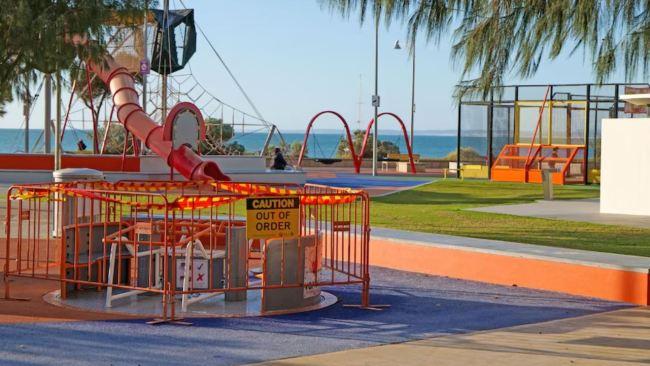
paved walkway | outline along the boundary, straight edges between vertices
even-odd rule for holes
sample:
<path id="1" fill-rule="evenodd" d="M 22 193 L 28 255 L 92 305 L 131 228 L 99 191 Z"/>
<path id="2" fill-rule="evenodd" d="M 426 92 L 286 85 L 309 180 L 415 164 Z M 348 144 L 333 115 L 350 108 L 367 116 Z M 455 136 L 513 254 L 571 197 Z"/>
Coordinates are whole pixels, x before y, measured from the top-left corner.
<path id="1" fill-rule="evenodd" d="M 340 297 L 341 303 L 319 311 L 283 316 L 216 319 L 192 319 L 193 327 L 165 325 L 155 327 L 147 325 L 141 319 L 97 321 L 87 320 L 112 318 L 98 313 L 76 313 L 44 303 L 40 298 L 44 291 L 57 286 L 55 282 L 44 284 L 45 287 L 21 286 L 18 279 L 13 283 L 13 296 L 29 296 L 33 301 L 23 303 L 0 300 L 0 365 L 48 365 L 55 364 L 76 365 L 99 364 L 134 365 L 239 365 L 424 339 L 444 335 L 475 332 L 573 317 L 630 307 L 626 304 L 509 286 L 499 286 L 372 267 L 372 303 L 391 304 L 392 308 L 379 312 L 345 308 L 341 304 L 358 303 L 360 294 L 358 287 L 332 287 L 327 290 Z"/>
<path id="2" fill-rule="evenodd" d="M 502 205 L 474 208 L 469 210 L 473 211 L 513 215 L 518 216 L 522 216 L 585 222 L 600 224 L 618 225 L 642 228 L 650 228 L 650 216 L 625 215 L 615 214 L 601 214 L 599 211 L 600 207 L 600 203 L 599 199 L 586 199 L 584 200 L 567 200 L 539 201 L 531 203 L 510 205 Z"/>
<path id="3" fill-rule="evenodd" d="M 269 362 L 263 365 L 347 365 L 351 366 L 360 365 L 386 366 L 399 365 L 421 365 L 432 364 L 444 366 L 487 365 L 513 366 L 526 365 L 650 365 L 650 308 L 637 308 L 616 311 L 576 318 L 463 335 L 446 336 L 417 341 L 351 350 Z"/>
<path id="4" fill-rule="evenodd" d="M 377 197 L 415 188 L 415 187 L 433 182 L 438 179 L 431 177 L 403 174 L 401 175 L 382 175 L 378 176 L 362 175 L 346 173 L 330 173 L 327 175 L 320 175 L 312 173 L 307 174 L 307 183 L 319 184 L 337 187 L 364 189 L 367 193 L 373 197 Z"/>

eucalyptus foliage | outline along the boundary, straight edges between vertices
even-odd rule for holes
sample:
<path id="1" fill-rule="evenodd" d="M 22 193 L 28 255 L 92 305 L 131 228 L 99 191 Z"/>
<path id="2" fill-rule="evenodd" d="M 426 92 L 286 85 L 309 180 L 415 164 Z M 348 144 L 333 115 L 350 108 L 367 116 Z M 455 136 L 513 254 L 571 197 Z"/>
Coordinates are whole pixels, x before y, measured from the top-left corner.
<path id="1" fill-rule="evenodd" d="M 230 140 L 234 137 L 235 134 L 233 126 L 225 123 L 221 118 L 215 118 L 209 117 L 205 119 L 206 129 L 206 140 L 200 143 L 200 149 L 203 154 L 210 155 L 219 155 L 240 154 L 244 152 L 241 145 L 235 142 L 231 144 Z"/>
<path id="2" fill-rule="evenodd" d="M 646 78 L 649 71 L 650 33 L 650 2 L 639 0 L 318 0 L 326 7 L 347 17 L 357 12 L 362 22 L 366 20 L 383 21 L 387 24 L 397 21 L 407 24 L 409 37 L 412 42 L 420 34 L 430 41 L 439 41 L 442 35 L 452 32 L 453 37 L 452 58 L 463 68 L 459 91 L 461 95 L 468 91 L 480 92 L 485 97 L 493 86 L 502 84 L 505 77 L 511 74 L 525 78 L 534 74 L 543 60 L 557 58 L 564 50 L 573 53 L 580 51 L 591 64 L 597 82 L 604 82 L 617 68 L 622 68 L 628 80 L 641 71 Z"/>
<path id="3" fill-rule="evenodd" d="M 106 53 L 106 43 L 111 26 L 129 24 L 135 19 L 141 19 L 145 6 L 145 0 L 0 0 L 0 77 L 0 107 L 11 99 L 12 91 L 20 96 L 28 85 L 35 82 L 38 72 L 51 73 L 68 70 L 75 61 L 91 59 L 98 60 Z M 76 34 L 84 35 L 93 41 L 85 45 L 73 45 L 69 37 Z M 26 84 L 23 80 L 30 80 Z"/>
<path id="4" fill-rule="evenodd" d="M 386 158 L 388 154 L 399 154 L 400 152 L 399 146 L 392 142 L 387 140 L 378 140 L 378 159 Z M 347 159 L 351 158 L 351 153 L 348 140 L 344 137 L 341 137 L 337 146 L 336 157 Z M 361 130 L 355 130 L 352 134 L 353 143 L 354 149 L 356 154 L 360 154 L 363 144 L 363 140 L 365 136 L 365 131 Z M 372 133 L 368 139 L 366 149 L 363 158 L 372 158 L 372 148 L 374 136 Z"/>

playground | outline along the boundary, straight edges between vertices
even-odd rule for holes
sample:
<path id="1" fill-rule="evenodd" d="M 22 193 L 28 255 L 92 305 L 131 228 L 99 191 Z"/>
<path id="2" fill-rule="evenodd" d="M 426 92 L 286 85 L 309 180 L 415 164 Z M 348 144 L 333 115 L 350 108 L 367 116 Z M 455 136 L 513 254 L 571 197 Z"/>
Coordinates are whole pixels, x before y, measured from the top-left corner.
<path id="1" fill-rule="evenodd" d="M 82 71 L 70 84 L 65 112 L 63 106 L 61 74 L 57 74 L 57 116 L 52 124 L 50 99 L 46 101 L 47 140 L 54 136 L 55 153 L 46 142 L 43 154 L 29 154 L 29 100 L 25 104 L 25 153 L 3 155 L 0 160 L 0 216 L 5 228 L 0 234 L 0 364 L 281 365 L 503 364 L 647 364 L 650 359 L 650 198 L 646 185 L 650 172 L 643 164 L 650 156 L 644 137 L 650 133 L 650 118 L 633 118 L 650 110 L 649 85 L 628 83 L 590 84 L 496 85 L 486 93 L 469 93 L 458 98 L 455 150 L 443 157 L 424 157 L 414 151 L 415 75 L 414 49 L 410 135 L 404 117 L 381 105 L 377 90 L 372 98 L 373 116 L 353 133 L 342 111 L 316 108 L 306 122 L 302 145 L 288 145 L 278 127 L 264 118 L 195 19 L 193 9 L 170 10 L 166 0 L 162 9 L 145 9 L 144 19 L 125 18 L 99 57 L 75 60 Z M 195 52 L 200 34 L 254 112 L 246 112 L 212 95 L 191 70 L 181 74 Z M 74 104 L 81 101 L 90 113 L 92 153 L 65 154 L 61 147 L 66 126 L 74 131 Z M 259 152 L 245 154 L 231 138 L 254 125 L 268 132 Z M 318 122 L 341 132 L 334 156 L 308 146 L 319 146 L 314 129 Z M 97 41 L 82 32 L 65 35 L 65 46 L 89 51 Z M 396 126 L 403 149 L 379 134 L 379 123 Z M 117 148 L 108 145 L 116 127 L 122 133 Z M 155 88 L 146 81 L 151 71 L 159 75 Z M 101 112 L 107 117 L 100 132 Z"/>
<path id="2" fill-rule="evenodd" d="M 333 185 L 355 185 L 357 189 L 394 186 L 395 191 L 373 198 L 370 220 L 373 226 L 372 248 L 370 274 L 370 304 L 390 304 L 390 308 L 380 311 L 349 308 L 344 305 L 358 303 L 363 294 L 362 287 L 323 284 L 322 291 L 336 297 L 338 302 L 323 309 L 289 315 L 211 318 L 198 314 L 185 319 L 193 326 L 163 325 L 156 327 L 146 324 L 152 318 L 150 314 L 127 313 L 117 298 L 114 311 L 105 312 L 102 306 L 81 311 L 75 303 L 62 307 L 53 304 L 45 294 L 57 293 L 58 281 L 43 281 L 30 276 L 10 277 L 11 296 L 29 301 L 3 301 L 0 317 L 0 331 L 3 335 L 2 358 L 10 364 L 64 362 L 72 365 L 93 362 L 135 362 L 146 364 L 154 358 L 157 364 L 199 364 L 207 362 L 234 365 L 280 360 L 280 364 L 327 364 L 344 356 L 351 365 L 375 359 L 378 364 L 389 364 L 390 358 L 380 346 L 397 343 L 405 350 L 415 346 L 408 356 L 412 363 L 434 356 L 454 365 L 462 358 L 456 352 L 484 357 L 540 357 L 547 362 L 569 359 L 595 362 L 636 361 L 648 356 L 643 347 L 634 352 L 611 352 L 611 346 L 595 341 L 612 333 L 597 325 L 604 320 L 621 331 L 632 321 L 648 319 L 643 310 L 630 312 L 631 301 L 602 300 L 611 296 L 593 290 L 595 297 L 569 293 L 584 285 L 579 270 L 597 262 L 642 267 L 648 265 L 647 230 L 632 227 L 592 224 L 558 219 L 517 217 L 509 214 L 471 211 L 477 209 L 527 204 L 541 198 L 541 188 L 535 185 L 451 179 L 432 182 L 400 178 L 358 178 L 354 175 L 326 179 Z M 563 267 L 565 281 L 571 282 L 571 271 L 577 271 L 579 285 L 548 290 L 540 283 L 526 283 L 528 275 L 520 271 L 510 272 L 503 262 L 493 270 L 514 274 L 509 285 L 492 277 L 489 266 L 479 265 L 483 274 L 454 272 L 430 273 L 425 269 L 445 257 L 425 259 L 425 268 L 410 258 L 412 249 L 403 246 L 416 243 L 461 249 L 456 255 L 489 247 L 489 253 L 515 253 L 520 258 L 533 255 L 536 261 L 555 255 L 546 249 L 550 246 L 586 249 L 574 252 L 579 267 Z M 586 199 L 599 195 L 596 187 L 563 186 L 556 190 L 557 203 Z M 499 339 L 520 342 L 514 333 L 552 334 L 561 328 L 568 335 L 561 339 L 532 337 L 524 348 L 511 349 Z M 391 243 L 403 243 L 399 251 L 407 266 L 377 256 L 380 252 L 393 257 Z M 58 347 L 73 348 L 81 342 L 94 351 L 59 354 Z M 623 333 L 632 345 L 644 338 L 643 332 L 630 330 Z M 519 244 L 498 243 L 469 237 L 505 240 L 506 236 Z M 594 251 L 633 254 L 617 257 L 604 253 L 602 257 L 590 255 Z M 245 213 L 245 206 L 231 208 L 236 218 Z M 551 355 L 538 351 L 549 347 L 561 347 Z M 451 234 L 456 236 L 426 236 L 423 232 Z M 397 227 L 394 223 L 398 218 L 403 222 L 396 231 L 382 228 Z M 567 340 L 572 345 L 569 352 L 561 348 Z M 129 302 L 131 309 L 139 302 L 135 297 Z M 569 248 L 558 255 L 566 260 Z M 584 354 L 584 343 L 594 351 Z M 470 257 L 460 260 L 470 264 Z M 425 221 L 420 217 L 436 217 Z M 429 258 L 424 251 L 419 256 Z"/>

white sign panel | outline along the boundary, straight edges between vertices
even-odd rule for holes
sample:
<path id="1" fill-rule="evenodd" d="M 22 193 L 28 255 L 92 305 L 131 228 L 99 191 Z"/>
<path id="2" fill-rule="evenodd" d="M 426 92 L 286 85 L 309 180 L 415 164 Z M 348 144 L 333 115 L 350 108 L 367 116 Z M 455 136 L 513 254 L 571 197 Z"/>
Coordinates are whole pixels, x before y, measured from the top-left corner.
<path id="1" fill-rule="evenodd" d="M 208 285 L 209 267 L 207 259 L 197 259 L 196 257 L 193 261 L 193 270 L 187 271 L 188 275 L 192 275 L 192 279 L 190 288 L 197 289 L 207 289 Z M 186 271 L 185 262 L 185 258 L 178 258 L 176 262 L 176 282 L 177 288 L 181 288 L 184 280 Z"/>
<path id="2" fill-rule="evenodd" d="M 311 246 L 306 246 L 305 249 L 304 278 L 304 283 L 305 285 L 303 293 L 303 298 L 311 298 L 320 294 L 320 287 L 316 286 L 309 286 L 310 284 L 314 284 L 318 282 L 322 268 L 320 250 L 320 246 L 313 245 Z"/>

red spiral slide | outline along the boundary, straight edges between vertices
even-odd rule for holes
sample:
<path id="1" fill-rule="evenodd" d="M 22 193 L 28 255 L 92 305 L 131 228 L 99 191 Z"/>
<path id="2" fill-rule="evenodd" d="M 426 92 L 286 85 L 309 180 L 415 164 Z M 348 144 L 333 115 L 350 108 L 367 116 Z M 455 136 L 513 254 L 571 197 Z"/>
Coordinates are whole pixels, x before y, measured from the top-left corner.
<path id="1" fill-rule="evenodd" d="M 143 110 L 139 103 L 139 96 L 134 87 L 134 79 L 132 74 L 122 67 L 111 57 L 106 56 L 102 63 L 88 62 L 89 70 L 97 75 L 109 88 L 113 96 L 113 101 L 118 119 L 130 133 L 143 142 L 152 151 L 164 159 L 169 166 L 173 168 L 187 179 L 196 181 L 205 180 L 230 181 L 229 177 L 223 173 L 215 162 L 204 160 L 189 147 L 184 145 L 175 148 L 172 142 L 163 137 L 163 126 L 156 124 Z M 87 38 L 80 36 L 73 36 L 73 43 L 82 45 L 87 43 Z"/>

